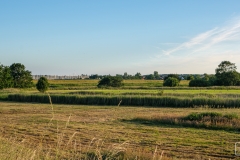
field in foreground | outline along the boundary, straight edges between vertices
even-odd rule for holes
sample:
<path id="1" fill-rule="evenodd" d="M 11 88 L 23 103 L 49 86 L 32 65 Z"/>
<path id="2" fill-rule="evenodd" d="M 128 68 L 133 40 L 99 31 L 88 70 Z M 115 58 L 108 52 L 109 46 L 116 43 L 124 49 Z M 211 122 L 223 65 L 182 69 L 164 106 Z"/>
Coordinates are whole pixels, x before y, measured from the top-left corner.
<path id="1" fill-rule="evenodd" d="M 154 117 L 176 118 L 188 115 L 193 112 L 215 112 L 225 114 L 235 113 L 240 117 L 240 109 L 218 109 L 196 108 L 161 108 L 139 107 L 94 106 L 72 105 L 54 105 L 53 107 L 49 104 L 16 103 L 4 102 L 0 102 L 0 156 L 3 159 L 92 159 L 100 159 L 106 157 L 110 159 L 158 159 L 162 157 L 162 159 L 234 159 L 234 143 L 240 140 L 240 134 L 236 131 L 213 130 L 201 128 L 184 127 L 177 125 L 168 125 L 160 123 L 144 123 L 141 121 L 133 121 L 139 118 L 148 120 Z"/>

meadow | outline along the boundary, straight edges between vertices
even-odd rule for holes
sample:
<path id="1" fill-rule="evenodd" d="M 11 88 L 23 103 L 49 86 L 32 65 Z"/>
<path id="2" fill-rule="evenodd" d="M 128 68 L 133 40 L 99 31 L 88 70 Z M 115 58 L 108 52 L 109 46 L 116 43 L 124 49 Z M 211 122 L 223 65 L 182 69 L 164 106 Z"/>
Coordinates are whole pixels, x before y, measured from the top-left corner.
<path id="1" fill-rule="evenodd" d="M 113 88 L 97 89 L 97 80 L 50 80 L 50 89 L 47 94 L 39 93 L 35 88 L 27 89 L 6 89 L 0 91 L 0 155 L 1 159 L 80 159 L 84 160 L 115 159 L 144 160 L 171 159 L 237 159 L 238 157 L 234 155 L 234 144 L 239 141 L 240 137 L 239 133 L 240 129 L 240 88 L 236 87 L 216 87 L 194 88 L 188 87 L 188 81 L 181 81 L 180 87 L 162 87 L 162 81 L 156 80 L 126 80 L 123 88 Z"/>
<path id="2" fill-rule="evenodd" d="M 53 107 L 49 104 L 15 103 L 9 102 L 1 102 L 0 119 L 1 150 L 0 154 L 3 159 L 100 159 L 106 157 L 109 159 L 188 159 L 226 159 L 235 158 L 234 154 L 234 143 L 239 140 L 240 136 L 237 130 L 233 130 L 213 129 L 197 127 L 183 126 L 181 124 L 157 123 L 151 120 L 158 118 L 172 119 L 186 116 L 194 112 L 202 113 L 205 112 L 215 112 L 225 114 L 235 113 L 240 116 L 240 109 L 219 109 L 199 108 L 195 109 L 175 108 L 128 107 L 106 106 L 61 105 L 53 105 Z"/>

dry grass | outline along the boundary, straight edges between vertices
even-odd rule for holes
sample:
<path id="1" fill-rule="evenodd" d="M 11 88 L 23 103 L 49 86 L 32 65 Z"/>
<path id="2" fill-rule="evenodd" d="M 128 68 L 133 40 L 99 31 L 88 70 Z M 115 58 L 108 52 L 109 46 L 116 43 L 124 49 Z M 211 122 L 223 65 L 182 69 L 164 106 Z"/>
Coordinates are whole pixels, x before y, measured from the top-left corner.
<path id="1" fill-rule="evenodd" d="M 234 143 L 240 139 L 240 135 L 235 132 L 230 132 L 219 130 L 212 130 L 188 128 L 164 125 L 152 125 L 123 121 L 123 119 L 130 120 L 139 117 L 147 117 L 145 118 L 160 116 L 178 117 L 185 116 L 192 112 L 198 112 L 215 111 L 225 114 L 235 112 L 240 116 L 240 109 L 207 109 L 203 108 L 195 109 L 152 108 L 119 107 L 104 107 L 67 105 L 53 105 L 54 117 L 52 120 L 52 109 L 50 105 L 43 104 L 17 103 L 0 102 L 0 141 L 5 143 L 0 143 L 0 157 L 5 157 L 4 159 L 94 159 L 100 159 L 106 157 L 113 159 L 117 157 L 120 159 L 177 159 L 209 159 L 218 159 L 220 158 L 225 159 L 234 158 Z"/>

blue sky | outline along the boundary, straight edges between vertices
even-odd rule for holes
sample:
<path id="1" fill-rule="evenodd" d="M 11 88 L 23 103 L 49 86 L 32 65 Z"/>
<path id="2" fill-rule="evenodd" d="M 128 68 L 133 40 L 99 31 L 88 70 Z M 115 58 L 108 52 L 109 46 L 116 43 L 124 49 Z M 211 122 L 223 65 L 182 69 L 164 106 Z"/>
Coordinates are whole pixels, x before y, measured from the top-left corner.
<path id="1" fill-rule="evenodd" d="M 240 68 L 240 0 L 234 0 L 133 0 L 101 0 L 72 0 L 68 1 L 58 0 L 0 0 L 0 62 L 4 65 L 10 65 L 13 63 L 22 63 L 34 74 L 70 75 L 87 74 L 122 74 L 125 72 L 132 74 L 139 72 L 143 74 L 150 74 L 154 71 L 161 73 L 196 73 L 201 74 L 206 73 L 213 74 L 217 65 L 222 61 L 227 60 L 233 62 Z"/>

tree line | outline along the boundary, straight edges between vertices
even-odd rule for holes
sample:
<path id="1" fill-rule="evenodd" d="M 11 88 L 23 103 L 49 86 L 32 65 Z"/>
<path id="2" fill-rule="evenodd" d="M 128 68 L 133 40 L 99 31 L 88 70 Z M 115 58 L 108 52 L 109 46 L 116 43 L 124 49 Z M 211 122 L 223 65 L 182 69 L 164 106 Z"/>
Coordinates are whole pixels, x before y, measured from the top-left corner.
<path id="1" fill-rule="evenodd" d="M 218 66 L 215 71 L 215 75 L 209 75 L 205 73 L 201 78 L 199 75 L 192 76 L 194 75 L 188 75 L 185 79 L 190 80 L 189 85 L 191 87 L 198 87 L 219 86 L 240 86 L 240 73 L 236 71 L 237 67 L 236 67 L 235 63 L 231 63 L 230 61 L 222 61 Z M 113 87 L 118 87 L 123 86 L 123 79 L 126 79 L 127 73 L 122 76 L 118 75 L 114 76 L 103 76 L 101 80 L 99 81 L 98 86 L 99 87 L 104 87 L 108 86 Z M 172 87 L 178 86 L 180 82 L 183 78 L 177 74 L 170 74 L 165 77 L 164 78 L 163 86 L 167 86 Z M 147 75 L 144 79 L 155 79 L 159 77 L 160 75 L 155 70 L 154 74 Z M 137 73 L 134 77 L 136 77 L 132 79 L 141 79 L 141 74 Z"/>
<path id="2" fill-rule="evenodd" d="M 222 61 L 218 66 L 215 71 L 215 75 L 204 74 L 203 77 L 188 75 L 186 79 L 190 80 L 189 85 L 191 87 L 196 87 L 219 86 L 240 86 L 240 73 L 236 71 L 237 69 L 236 64 L 229 61 Z M 32 76 L 30 71 L 26 69 L 24 65 L 20 63 L 14 63 L 9 66 L 0 65 L 0 89 L 9 88 L 27 88 L 34 87 L 32 80 Z M 141 79 L 144 77 L 138 71 L 134 76 L 128 75 L 125 71 L 124 75 L 109 76 L 103 76 L 93 75 L 89 77 L 92 79 L 101 79 L 98 84 L 98 87 L 119 87 L 123 86 L 123 79 Z M 171 87 L 178 86 L 181 80 L 180 76 L 176 74 L 170 74 L 164 78 L 163 86 L 169 86 Z M 49 85 L 46 78 L 40 78 L 36 86 L 39 91 L 45 92 Z M 160 76 L 157 71 L 153 71 L 155 73 L 145 76 L 145 79 L 159 79 Z M 46 87 L 47 85 L 47 88 L 43 88 Z"/>

